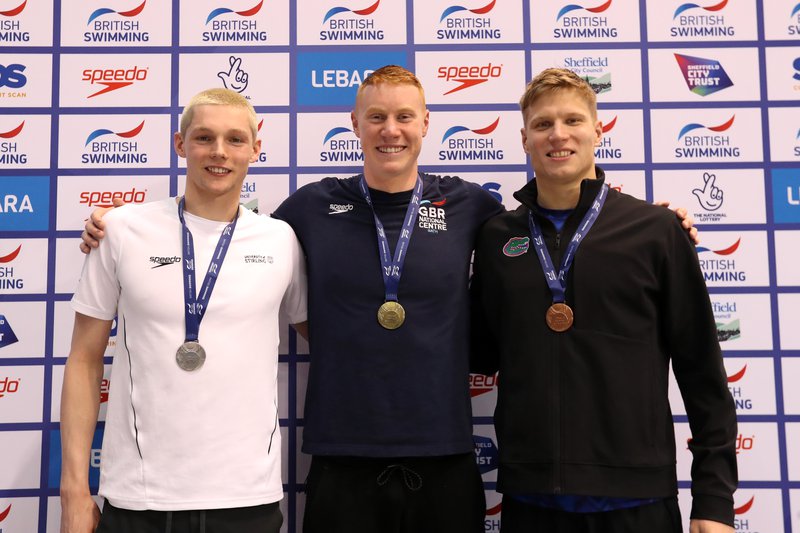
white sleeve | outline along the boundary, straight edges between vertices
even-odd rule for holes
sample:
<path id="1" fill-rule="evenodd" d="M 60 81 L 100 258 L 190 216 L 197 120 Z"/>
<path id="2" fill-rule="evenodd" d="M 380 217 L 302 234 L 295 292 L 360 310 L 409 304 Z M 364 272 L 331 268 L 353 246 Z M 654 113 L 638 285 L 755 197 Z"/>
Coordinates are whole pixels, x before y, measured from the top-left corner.
<path id="1" fill-rule="evenodd" d="M 103 320 L 111 320 L 117 315 L 117 306 L 120 294 L 120 286 L 117 274 L 121 244 L 121 232 L 124 232 L 124 224 L 120 224 L 119 213 L 109 212 L 105 218 L 106 226 L 105 232 L 106 236 L 101 242 L 99 247 L 93 250 L 86 256 L 77 288 L 71 301 L 71 306 L 74 311 L 95 318 Z"/>
<path id="2" fill-rule="evenodd" d="M 307 289 L 306 260 L 303 251 L 297 238 L 290 226 L 286 225 L 289 235 L 287 242 L 290 248 L 292 270 L 291 275 L 290 282 L 284 295 L 281 307 L 281 313 L 286 319 L 289 324 L 295 324 L 307 321 Z"/>

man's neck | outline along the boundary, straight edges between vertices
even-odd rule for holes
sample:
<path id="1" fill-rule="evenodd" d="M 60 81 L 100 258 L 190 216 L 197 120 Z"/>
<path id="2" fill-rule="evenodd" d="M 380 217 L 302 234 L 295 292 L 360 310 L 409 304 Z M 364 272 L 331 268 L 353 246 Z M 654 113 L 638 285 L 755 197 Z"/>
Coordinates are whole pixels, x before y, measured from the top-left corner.
<path id="1" fill-rule="evenodd" d="M 184 196 L 185 200 L 184 210 L 192 215 L 209 220 L 225 222 L 229 222 L 235 218 L 239 210 L 238 198 L 231 198 L 219 197 L 208 200 L 199 198 L 187 191 L 187 194 Z"/>
<path id="2" fill-rule="evenodd" d="M 414 188 L 418 174 L 415 172 L 406 177 L 400 176 L 381 177 L 372 175 L 366 172 L 364 174 L 367 185 L 370 189 L 376 190 L 388 193 L 396 193 L 410 191 Z"/>
<path id="3" fill-rule="evenodd" d="M 545 178 L 541 180 L 537 179 L 537 201 L 538 205 L 544 208 L 554 210 L 563 210 L 574 209 L 578 204 L 580 197 L 580 185 L 583 180 L 572 180 L 568 182 L 550 180 Z M 588 176 L 583 179 L 594 179 L 596 176 Z"/>

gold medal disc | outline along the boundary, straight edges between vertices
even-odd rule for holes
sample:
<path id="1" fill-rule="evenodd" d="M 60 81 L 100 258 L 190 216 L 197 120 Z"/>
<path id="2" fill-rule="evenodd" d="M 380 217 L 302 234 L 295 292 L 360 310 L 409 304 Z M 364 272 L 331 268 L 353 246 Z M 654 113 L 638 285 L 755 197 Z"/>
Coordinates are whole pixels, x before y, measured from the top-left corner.
<path id="1" fill-rule="evenodd" d="M 546 313 L 546 321 L 551 330 L 558 332 L 563 332 L 569 329 L 573 323 L 573 311 L 566 303 L 553 303 L 548 309 Z"/>
<path id="2" fill-rule="evenodd" d="M 377 314 L 377 318 L 380 325 L 385 328 L 391 330 L 399 328 L 403 323 L 405 319 L 405 311 L 401 304 L 396 301 L 385 301 L 380 307 Z"/>

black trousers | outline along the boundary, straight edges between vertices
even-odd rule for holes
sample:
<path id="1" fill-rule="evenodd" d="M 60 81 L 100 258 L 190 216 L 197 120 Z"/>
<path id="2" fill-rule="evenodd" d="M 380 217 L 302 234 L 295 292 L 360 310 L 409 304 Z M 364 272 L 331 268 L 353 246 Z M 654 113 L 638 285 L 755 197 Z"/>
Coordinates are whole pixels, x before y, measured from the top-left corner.
<path id="1" fill-rule="evenodd" d="M 452 456 L 421 458 L 350 458 L 313 456 L 306 484 L 306 503 L 303 528 L 304 533 L 484 533 L 485 497 L 482 481 L 473 452 Z"/>
<path id="2" fill-rule="evenodd" d="M 183 511 L 133 511 L 114 507 L 107 500 L 104 505 L 101 520 L 95 533 L 279 533 L 283 521 L 278 502 L 252 507 Z"/>
<path id="3" fill-rule="evenodd" d="M 502 502 L 501 533 L 682 533 L 681 518 L 677 498 L 670 498 L 657 502 L 632 508 L 592 513 L 575 513 L 540 507 L 520 502 L 504 495 Z"/>

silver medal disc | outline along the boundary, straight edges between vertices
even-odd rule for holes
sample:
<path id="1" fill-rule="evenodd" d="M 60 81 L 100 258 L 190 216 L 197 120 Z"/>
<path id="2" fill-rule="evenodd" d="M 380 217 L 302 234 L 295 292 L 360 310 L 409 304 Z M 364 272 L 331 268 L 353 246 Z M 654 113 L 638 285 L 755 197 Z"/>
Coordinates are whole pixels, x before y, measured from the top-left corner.
<path id="1" fill-rule="evenodd" d="M 206 358 L 206 354 L 204 349 L 198 342 L 192 341 L 187 341 L 178 348 L 176 355 L 176 361 L 179 367 L 185 371 L 194 371 L 202 367 Z"/>

